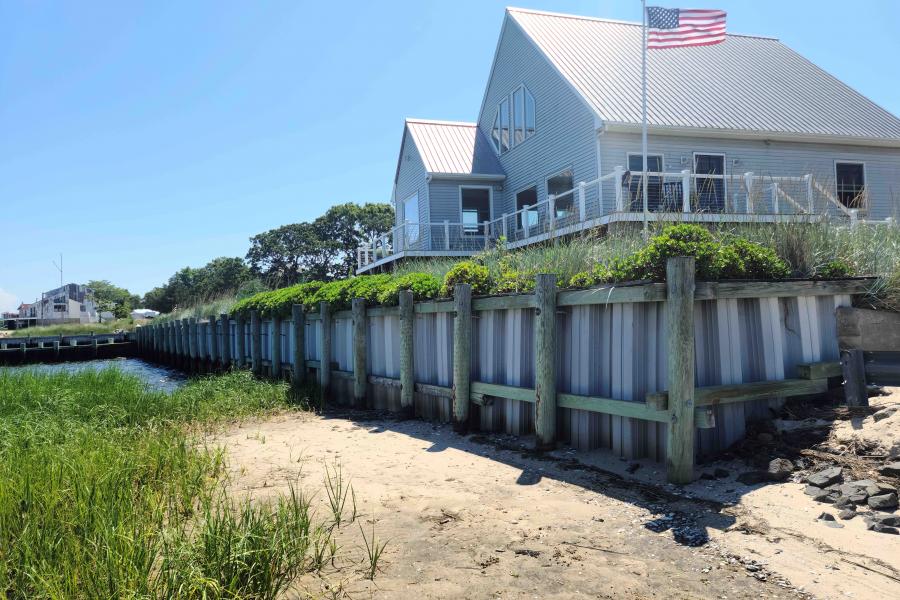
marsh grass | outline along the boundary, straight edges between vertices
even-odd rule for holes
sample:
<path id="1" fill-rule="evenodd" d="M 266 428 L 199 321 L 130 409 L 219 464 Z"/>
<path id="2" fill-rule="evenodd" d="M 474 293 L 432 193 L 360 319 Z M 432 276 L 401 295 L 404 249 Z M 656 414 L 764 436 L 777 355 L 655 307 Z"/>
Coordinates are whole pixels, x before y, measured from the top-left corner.
<path id="1" fill-rule="evenodd" d="M 9 330 L 7 334 L 11 337 L 30 337 L 65 335 L 89 335 L 92 333 L 111 333 L 118 330 L 129 330 L 133 328 L 133 321 L 129 318 L 100 323 L 75 323 L 30 327 L 17 330 Z"/>
<path id="2" fill-rule="evenodd" d="M 204 445 L 204 434 L 231 420 L 287 407 L 291 399 L 285 384 L 257 381 L 244 372 L 195 380 L 172 394 L 147 390 L 137 378 L 114 370 L 45 374 L 0 369 L 0 598 L 274 598 L 301 573 L 318 568 L 337 551 L 330 524 L 315 524 L 308 497 L 291 488 L 289 494 L 268 505 L 230 499 L 224 492 L 224 458 L 221 450 Z"/>

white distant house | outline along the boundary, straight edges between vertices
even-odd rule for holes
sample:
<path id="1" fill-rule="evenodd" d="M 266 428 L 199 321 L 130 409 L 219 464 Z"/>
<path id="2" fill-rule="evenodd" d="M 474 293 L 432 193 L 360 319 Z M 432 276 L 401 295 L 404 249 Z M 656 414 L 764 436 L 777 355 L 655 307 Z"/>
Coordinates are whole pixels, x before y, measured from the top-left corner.
<path id="1" fill-rule="evenodd" d="M 141 319 L 146 320 L 153 319 L 159 316 L 160 312 L 150 309 L 135 309 L 131 311 L 130 315 L 133 320 Z"/>
<path id="2" fill-rule="evenodd" d="M 70 283 L 43 293 L 39 299 L 32 303 L 24 303 L 20 305 L 16 313 L 4 313 L 3 317 L 8 327 L 12 321 L 14 327 L 41 325 L 51 325 L 65 323 L 98 323 L 99 317 L 94 298 L 94 291 L 85 285 Z"/>

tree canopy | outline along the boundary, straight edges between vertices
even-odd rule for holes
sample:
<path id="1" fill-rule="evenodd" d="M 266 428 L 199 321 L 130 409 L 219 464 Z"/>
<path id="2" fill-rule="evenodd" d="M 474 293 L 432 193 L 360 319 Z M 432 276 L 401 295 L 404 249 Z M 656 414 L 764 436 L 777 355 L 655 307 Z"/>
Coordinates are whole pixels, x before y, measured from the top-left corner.
<path id="1" fill-rule="evenodd" d="M 128 317 L 132 309 L 136 308 L 141 304 L 141 299 L 139 295 L 133 294 L 125 288 L 116 286 L 107 280 L 92 280 L 87 283 L 87 287 L 91 288 L 94 293 L 94 301 L 99 310 L 112 312 L 116 318 L 124 318 Z"/>

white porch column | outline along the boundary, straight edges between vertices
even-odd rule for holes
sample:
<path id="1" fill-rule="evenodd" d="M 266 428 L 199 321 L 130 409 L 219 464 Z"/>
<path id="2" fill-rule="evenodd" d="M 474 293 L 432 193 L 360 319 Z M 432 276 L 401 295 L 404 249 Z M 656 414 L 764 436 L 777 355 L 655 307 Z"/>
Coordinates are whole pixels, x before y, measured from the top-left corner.
<path id="1" fill-rule="evenodd" d="M 691 188 L 691 173 L 689 169 L 685 169 L 681 171 L 682 179 L 682 213 L 691 213 L 691 208 L 690 194 Z"/>
<path id="2" fill-rule="evenodd" d="M 748 215 L 752 212 L 752 201 L 751 197 L 753 185 L 753 179 L 754 175 L 753 172 L 746 172 L 744 175 L 744 180 L 746 191 L 746 205 L 745 210 Z"/>
<path id="3" fill-rule="evenodd" d="M 812 174 L 806 174 L 803 179 L 804 179 L 806 191 L 808 210 L 809 215 L 814 213 L 814 201 L 812 181 Z"/>
<path id="4" fill-rule="evenodd" d="M 616 211 L 620 212 L 624 210 L 623 193 L 623 185 L 624 169 L 621 165 L 614 168 L 615 178 L 614 176 L 615 188 Z"/>
<path id="5" fill-rule="evenodd" d="M 529 237 L 529 212 L 530 206 L 526 204 L 520 212 L 524 233 L 524 237 L 527 238 Z"/>
<path id="6" fill-rule="evenodd" d="M 450 227 L 449 220 L 444 220 L 444 230 L 445 246 L 445 250 L 450 250 Z"/>
<path id="7" fill-rule="evenodd" d="M 586 184 L 583 180 L 578 183 L 578 191 L 579 213 L 579 221 L 583 223 L 586 219 L 586 196 L 585 192 Z"/>
<path id="8" fill-rule="evenodd" d="M 773 211 L 775 215 L 780 214 L 779 199 L 779 187 L 777 182 L 772 182 L 772 195 Z"/>

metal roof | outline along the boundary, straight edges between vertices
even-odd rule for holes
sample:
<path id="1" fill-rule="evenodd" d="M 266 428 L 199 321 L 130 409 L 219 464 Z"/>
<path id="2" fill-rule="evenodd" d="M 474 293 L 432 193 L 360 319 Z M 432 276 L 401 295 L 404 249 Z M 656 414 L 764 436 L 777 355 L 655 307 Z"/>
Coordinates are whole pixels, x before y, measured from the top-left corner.
<path id="1" fill-rule="evenodd" d="M 853 139 L 900 143 L 900 120 L 774 38 L 729 34 L 724 42 L 711 46 L 648 51 L 648 124 L 658 129 L 696 129 Z M 641 24 L 513 8 L 506 11 L 590 107 L 608 125 L 632 126 L 641 124 Z"/>
<path id="2" fill-rule="evenodd" d="M 406 126 L 410 133 L 424 163 L 426 171 L 431 174 L 458 175 L 503 175 L 503 170 L 487 139 L 478 129 L 476 123 L 425 120 L 419 119 L 406 119 Z"/>

